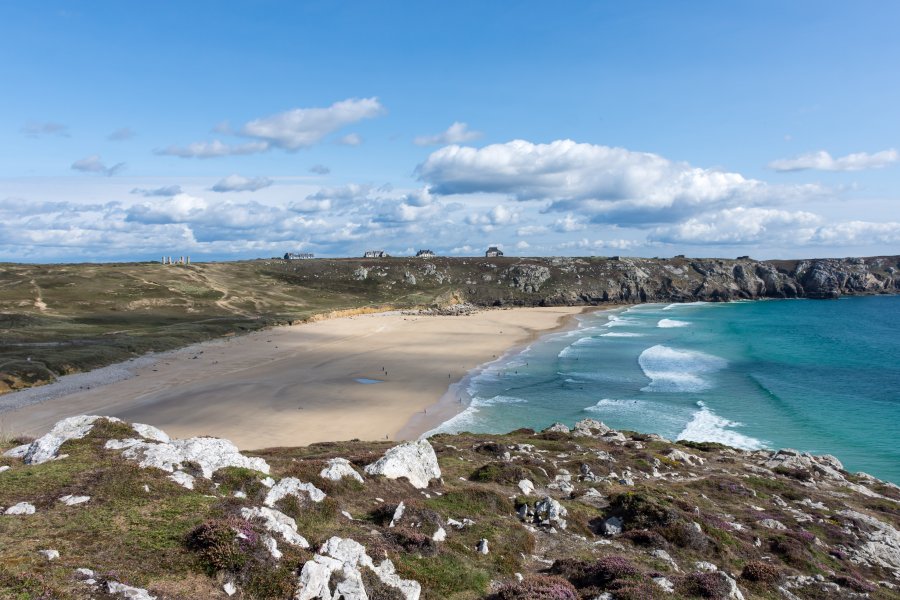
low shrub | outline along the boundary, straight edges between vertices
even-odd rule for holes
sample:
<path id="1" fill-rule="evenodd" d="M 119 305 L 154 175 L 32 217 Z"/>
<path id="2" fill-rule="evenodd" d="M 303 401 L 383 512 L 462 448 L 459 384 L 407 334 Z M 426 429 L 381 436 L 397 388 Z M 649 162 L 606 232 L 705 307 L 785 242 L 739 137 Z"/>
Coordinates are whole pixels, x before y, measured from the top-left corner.
<path id="1" fill-rule="evenodd" d="M 188 533 L 185 540 L 185 547 L 196 553 L 200 562 L 207 573 L 212 574 L 218 571 L 238 571 L 246 564 L 251 554 L 260 544 L 260 538 L 250 523 L 236 517 L 229 517 L 218 519 L 210 519 L 200 524 Z"/>
<path id="2" fill-rule="evenodd" d="M 861 593 L 873 593 L 877 588 L 873 585 L 865 581 L 846 575 L 840 575 L 832 578 L 833 581 L 842 587 Z"/>
<path id="3" fill-rule="evenodd" d="M 431 537 L 421 531 L 404 527 L 397 527 L 390 530 L 387 537 L 395 544 L 407 552 L 419 554 L 423 556 L 432 556 L 437 553 L 437 546 Z"/>
<path id="4" fill-rule="evenodd" d="M 560 577 L 535 575 L 528 577 L 522 581 L 505 585 L 498 592 L 499 600 L 578 600 L 579 596 L 574 586 L 568 581 Z"/>
<path id="5" fill-rule="evenodd" d="M 628 492 L 615 495 L 610 498 L 610 504 L 606 514 L 618 516 L 623 519 L 626 529 L 648 529 L 658 526 L 666 526 L 679 521 L 679 514 L 671 507 L 667 506 L 661 501 L 643 492 Z"/>
<path id="6" fill-rule="evenodd" d="M 550 569 L 551 573 L 566 578 L 579 588 L 588 588 L 595 587 L 601 589 L 605 589 L 618 580 L 631 580 L 642 576 L 640 569 L 629 560 L 619 556 L 607 556 L 592 562 L 573 559 L 563 559 L 555 561 Z"/>
<path id="7" fill-rule="evenodd" d="M 507 463 L 492 462 L 482 466 L 472 473 L 469 480 L 481 482 L 493 482 L 505 484 L 515 484 L 524 479 L 531 478 L 531 473 L 521 466 Z"/>
<path id="8" fill-rule="evenodd" d="M 663 548 L 667 546 L 667 540 L 661 535 L 655 531 L 642 529 L 628 531 L 622 536 L 625 538 L 640 546 L 655 548 Z"/>
<path id="9" fill-rule="evenodd" d="M 661 536 L 671 543 L 679 547 L 698 551 L 702 551 L 707 548 L 709 541 L 706 535 L 691 523 L 679 522 L 658 529 Z"/>
<path id="10" fill-rule="evenodd" d="M 677 590 L 681 594 L 714 600 L 721 600 L 727 598 L 730 590 L 730 587 L 721 574 L 717 572 L 707 573 L 696 572 L 685 576 L 678 581 Z"/>
<path id="11" fill-rule="evenodd" d="M 778 582 L 781 577 L 781 571 L 776 566 L 764 561 L 750 561 L 744 567 L 740 577 L 749 581 L 766 584 L 773 584 Z"/>

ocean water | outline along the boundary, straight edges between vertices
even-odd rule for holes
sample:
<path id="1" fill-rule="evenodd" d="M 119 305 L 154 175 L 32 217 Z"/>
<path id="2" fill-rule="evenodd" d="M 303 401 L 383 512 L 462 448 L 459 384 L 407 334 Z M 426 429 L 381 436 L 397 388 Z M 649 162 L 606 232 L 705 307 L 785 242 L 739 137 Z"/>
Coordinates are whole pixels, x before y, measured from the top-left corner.
<path id="1" fill-rule="evenodd" d="M 576 330 L 551 334 L 488 365 L 462 382 L 459 401 L 468 408 L 439 427 L 438 431 L 504 432 L 521 427 L 540 429 L 558 421 L 571 425 L 586 416 L 598 419 L 615 428 L 657 433 L 671 439 L 720 442 L 745 449 L 790 447 L 798 450 L 837 455 L 849 471 L 861 470 L 900 484 L 900 297 L 853 297 L 834 301 L 794 300 L 663 305 L 651 304 L 581 316 Z"/>

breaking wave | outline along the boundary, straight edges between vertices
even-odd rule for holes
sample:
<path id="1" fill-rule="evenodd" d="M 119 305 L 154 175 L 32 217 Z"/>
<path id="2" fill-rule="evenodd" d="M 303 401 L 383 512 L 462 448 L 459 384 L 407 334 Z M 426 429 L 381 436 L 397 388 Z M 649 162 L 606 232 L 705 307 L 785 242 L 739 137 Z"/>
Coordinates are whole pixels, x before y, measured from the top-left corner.
<path id="1" fill-rule="evenodd" d="M 667 319 L 661 319 L 657 324 L 657 328 L 672 328 L 685 327 L 691 324 L 689 321 L 683 321 L 671 319 L 665 318 Z"/>
<path id="2" fill-rule="evenodd" d="M 650 384 L 641 390 L 649 392 L 697 392 L 710 388 L 711 384 L 702 375 L 720 370 L 727 366 L 728 362 L 719 357 L 696 351 L 678 350 L 662 345 L 655 345 L 643 351 L 637 360 L 646 377 L 650 379 Z"/>
<path id="3" fill-rule="evenodd" d="M 730 421 L 712 412 L 702 401 L 698 401 L 699 411 L 695 412 L 692 419 L 684 428 L 676 439 L 701 442 L 705 441 L 721 443 L 733 447 L 749 450 L 753 450 L 766 447 L 765 443 L 755 438 L 745 435 L 733 430 L 733 428 L 742 426 L 740 422 Z"/>

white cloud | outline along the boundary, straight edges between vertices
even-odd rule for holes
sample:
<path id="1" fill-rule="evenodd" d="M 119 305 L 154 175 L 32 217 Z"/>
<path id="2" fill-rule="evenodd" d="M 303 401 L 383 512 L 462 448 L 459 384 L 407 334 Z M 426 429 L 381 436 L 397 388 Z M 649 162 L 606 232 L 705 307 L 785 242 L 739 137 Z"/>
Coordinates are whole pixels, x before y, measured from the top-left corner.
<path id="1" fill-rule="evenodd" d="M 439 134 L 427 136 L 419 136 L 414 139 L 414 144 L 422 146 L 452 144 L 458 144 L 474 140 L 482 136 L 481 132 L 469 130 L 467 124 L 463 122 L 454 122 L 448 129 Z"/>
<path id="2" fill-rule="evenodd" d="M 121 162 L 111 166 L 106 166 L 102 161 L 99 155 L 91 155 L 91 156 L 77 160 L 71 164 L 71 169 L 87 173 L 93 173 L 103 175 L 109 177 L 114 175 L 125 168 L 125 163 Z"/>
<path id="3" fill-rule="evenodd" d="M 529 226 L 524 226 L 517 229 L 516 235 L 521 236 L 529 236 L 546 233 L 549 230 L 547 226 L 541 225 L 527 225 Z"/>
<path id="4" fill-rule="evenodd" d="M 482 231 L 487 232 L 491 231 L 498 227 L 514 224 L 518 222 L 520 216 L 519 212 L 510 209 L 503 205 L 497 205 L 488 212 L 480 214 L 470 214 L 466 219 L 466 223 L 479 226 Z"/>
<path id="5" fill-rule="evenodd" d="M 163 149 L 156 150 L 155 154 L 174 156 L 185 158 L 212 158 L 235 155 L 244 155 L 258 153 L 267 150 L 269 146 L 266 142 L 252 142 L 233 145 L 226 144 L 217 139 L 211 142 L 197 142 L 182 147 L 173 145 Z"/>
<path id="6" fill-rule="evenodd" d="M 430 184 L 432 193 L 439 195 L 485 193 L 503 194 L 521 201 L 547 201 L 547 210 L 572 212 L 587 216 L 594 222 L 618 222 L 638 225 L 677 221 L 702 211 L 730 206 L 762 204 L 778 199 L 804 198 L 821 191 L 817 186 L 773 186 L 735 173 L 692 167 L 651 153 L 635 152 L 625 149 L 560 140 L 547 144 L 535 144 L 521 139 L 506 143 L 490 145 L 480 149 L 453 145 L 436 150 L 417 168 L 418 178 Z"/>
<path id="7" fill-rule="evenodd" d="M 583 238 L 579 240 L 560 243 L 557 248 L 568 250 L 574 249 L 583 250 L 612 249 L 617 250 L 630 250 L 638 247 L 643 244 L 637 241 L 624 239 L 601 239 L 591 240 Z"/>
<path id="8" fill-rule="evenodd" d="M 22 133 L 29 137 L 39 137 L 44 135 L 48 135 L 64 137 L 69 137 L 68 126 L 57 122 L 30 122 L 21 128 Z"/>
<path id="9" fill-rule="evenodd" d="M 820 217 L 812 213 L 803 211 L 788 211 L 776 209 L 735 207 L 737 208 L 727 209 L 702 217 L 692 218 L 677 224 L 658 228 L 649 236 L 650 240 L 668 243 L 700 245 L 711 244 L 715 245 L 772 243 L 807 239 L 821 221 Z"/>
<path id="10" fill-rule="evenodd" d="M 108 140 L 113 141 L 123 141 L 128 140 L 133 138 L 137 135 L 135 131 L 127 127 L 122 127 L 110 133 L 107 137 Z"/>
<path id="11" fill-rule="evenodd" d="M 230 192 L 257 191 L 273 185 L 273 180 L 267 177 L 261 177 L 247 178 L 236 174 L 232 174 L 222 179 L 212 186 L 210 190 L 221 193 Z"/>
<path id="12" fill-rule="evenodd" d="M 585 223 L 571 214 L 567 214 L 565 217 L 556 220 L 553 226 L 555 231 L 563 233 L 569 233 L 582 230 L 586 227 Z"/>
<path id="13" fill-rule="evenodd" d="M 900 222 L 880 222 L 851 221 L 823 226 L 817 229 L 808 240 L 810 244 L 836 246 L 869 246 L 873 244 L 890 244 L 895 245 L 900 243 Z"/>
<path id="14" fill-rule="evenodd" d="M 522 250 L 530 248 L 530 244 L 524 240 L 520 240 L 515 244 L 515 248 L 519 250 Z"/>
<path id="15" fill-rule="evenodd" d="M 316 144 L 327 135 L 339 129 L 362 120 L 376 117 L 385 114 L 385 110 L 376 97 L 361 99 L 350 99 L 337 102 L 326 108 L 298 108 L 267 117 L 254 120 L 247 123 L 239 130 L 242 135 L 263 141 L 273 146 L 289 150 L 294 150 Z"/>
<path id="16" fill-rule="evenodd" d="M 337 142 L 340 145 L 349 146 L 353 147 L 361 145 L 363 141 L 362 137 L 356 133 L 350 133 L 338 139 Z"/>
<path id="17" fill-rule="evenodd" d="M 182 193 L 182 188 L 178 185 L 171 185 L 169 186 L 164 186 L 150 189 L 142 188 L 135 188 L 131 190 L 130 194 L 137 194 L 146 197 L 170 197 Z"/>
<path id="18" fill-rule="evenodd" d="M 881 168 L 897 162 L 900 158 L 900 153 L 894 149 L 890 149 L 870 154 L 862 152 L 847 155 L 842 157 L 834 158 L 825 150 L 801 155 L 793 158 L 781 159 L 769 163 L 769 168 L 781 172 L 808 170 L 837 171 L 854 171 Z"/>
<path id="19" fill-rule="evenodd" d="M 325 175 L 330 174 L 331 170 L 330 168 L 324 165 L 320 164 L 316 164 L 309 168 L 309 172 L 319 175 Z"/>

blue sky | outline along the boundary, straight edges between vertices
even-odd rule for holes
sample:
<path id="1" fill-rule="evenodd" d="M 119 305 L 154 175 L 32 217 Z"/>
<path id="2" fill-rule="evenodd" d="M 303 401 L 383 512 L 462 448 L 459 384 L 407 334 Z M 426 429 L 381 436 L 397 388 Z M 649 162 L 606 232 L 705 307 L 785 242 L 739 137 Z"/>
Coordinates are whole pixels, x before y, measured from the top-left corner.
<path id="1" fill-rule="evenodd" d="M 344 257 L 377 246 L 399 255 L 425 247 L 447 254 L 476 255 L 494 243 L 514 255 L 594 254 L 795 257 L 895 254 L 900 246 L 900 77 L 900 6 L 895 2 L 630 2 L 624 3 L 348 2 L 0 2 L 0 261 L 149 260 L 164 254 L 190 254 L 197 260 L 281 255 L 289 250 Z"/>

